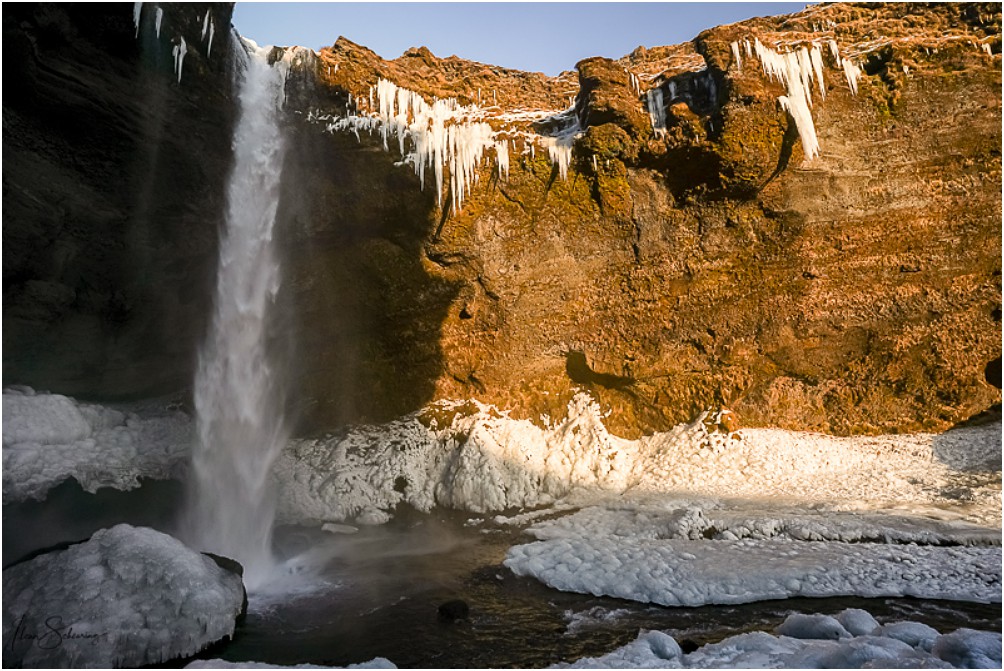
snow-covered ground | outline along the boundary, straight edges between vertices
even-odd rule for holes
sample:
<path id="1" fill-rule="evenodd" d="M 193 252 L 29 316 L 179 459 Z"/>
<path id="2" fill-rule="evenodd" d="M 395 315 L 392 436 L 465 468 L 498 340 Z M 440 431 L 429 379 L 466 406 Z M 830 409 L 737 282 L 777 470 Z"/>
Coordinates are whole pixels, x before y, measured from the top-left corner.
<path id="1" fill-rule="evenodd" d="M 716 430 L 714 418 L 705 416 L 669 431 L 630 441 L 607 432 L 600 408 L 583 393 L 569 402 L 567 417 L 540 427 L 528 421 L 511 419 L 494 408 L 470 402 L 437 404 L 435 412 L 418 413 L 384 425 L 354 427 L 335 437 L 290 442 L 274 469 L 281 488 L 279 518 L 292 522 L 385 521 L 400 502 L 424 511 L 438 505 L 481 512 L 587 502 L 604 495 L 651 495 L 695 498 L 764 500 L 776 504 L 825 505 L 831 510 L 884 511 L 928 519 L 959 520 L 999 528 L 1001 519 L 1000 495 L 1001 423 L 956 429 L 946 433 L 866 437 L 835 437 L 821 434 L 767 429 L 745 429 L 730 434 Z"/>
<path id="2" fill-rule="evenodd" d="M 97 532 L 88 541 L 43 555 L 3 570 L 3 625 L 5 666 L 86 668 L 138 667 L 195 654 L 209 644 L 234 634 L 235 620 L 241 611 L 245 592 L 240 577 L 218 566 L 213 560 L 184 546 L 180 541 L 156 531 L 123 524 Z"/>
<path id="3" fill-rule="evenodd" d="M 557 668 L 986 668 L 1001 668 L 1001 634 L 962 628 L 945 636 L 918 622 L 899 622 L 880 626 L 866 611 L 849 609 L 834 617 L 819 615 L 792 614 L 777 630 L 776 635 L 760 632 L 740 634 L 684 654 L 676 640 L 668 634 L 657 631 L 641 632 L 635 641 L 604 656 L 584 659 Z"/>
<path id="4" fill-rule="evenodd" d="M 138 477 L 165 479 L 178 476 L 189 454 L 193 435 L 190 419 L 183 412 L 154 407 L 125 411 L 99 405 L 82 403 L 62 395 L 39 393 L 25 387 L 5 389 L 3 393 L 3 476 L 2 499 L 4 504 L 45 497 L 47 491 L 72 477 L 89 493 L 106 486 L 125 491 L 139 486 Z"/>

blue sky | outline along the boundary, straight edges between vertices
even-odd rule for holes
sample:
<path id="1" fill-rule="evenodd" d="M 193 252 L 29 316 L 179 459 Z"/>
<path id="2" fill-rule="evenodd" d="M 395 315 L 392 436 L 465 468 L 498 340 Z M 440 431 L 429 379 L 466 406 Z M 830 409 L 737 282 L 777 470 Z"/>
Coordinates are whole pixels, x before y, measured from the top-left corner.
<path id="1" fill-rule="evenodd" d="M 674 44 L 689 40 L 706 28 L 752 17 L 796 12 L 807 3 L 690 3 L 682 2 L 612 3 L 458 2 L 436 3 L 293 2 L 237 2 L 233 22 L 241 34 L 261 44 L 297 45 L 318 49 L 332 44 L 340 34 L 373 50 L 384 58 L 393 59 L 412 46 L 427 46 L 437 56 L 455 55 L 484 63 L 554 75 L 563 70 L 572 70 L 577 61 L 590 56 L 621 57 L 640 45 L 650 46 Z"/>

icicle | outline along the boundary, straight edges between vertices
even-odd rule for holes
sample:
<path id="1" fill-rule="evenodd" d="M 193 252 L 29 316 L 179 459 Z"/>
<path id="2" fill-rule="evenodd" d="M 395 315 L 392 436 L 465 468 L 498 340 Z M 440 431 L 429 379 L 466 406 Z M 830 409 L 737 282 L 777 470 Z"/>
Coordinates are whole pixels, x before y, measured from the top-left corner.
<path id="1" fill-rule="evenodd" d="M 180 43 L 174 47 L 173 52 L 172 51 L 175 60 L 175 64 L 174 68 L 177 75 L 177 80 L 180 85 L 182 74 L 183 61 L 187 52 L 187 45 L 184 37 L 180 37 Z"/>
<path id="2" fill-rule="evenodd" d="M 844 59 L 842 65 L 848 85 L 853 95 L 857 95 L 858 89 L 858 83 L 862 70 L 848 59 Z"/>
<path id="3" fill-rule="evenodd" d="M 594 173 L 598 172 L 597 165 L 597 158 L 595 154 L 593 154 L 592 157 L 592 165 Z"/>
<path id="4" fill-rule="evenodd" d="M 138 38 L 140 27 L 142 10 L 144 2 L 134 2 L 133 15 L 134 22 L 135 28 L 135 37 Z"/>
<path id="5" fill-rule="evenodd" d="M 740 53 L 739 43 L 736 41 L 732 41 L 730 45 L 733 57 L 736 63 L 738 70 L 742 71 L 742 59 Z"/>
<path id="6" fill-rule="evenodd" d="M 794 119 L 806 159 L 810 160 L 819 154 L 819 147 L 812 118 L 805 97 L 796 97 L 780 96 L 778 99 L 782 106 Z"/>
<path id="7" fill-rule="evenodd" d="M 211 55 L 211 51 L 215 32 L 215 28 L 214 21 L 210 19 L 209 30 L 209 35 L 207 53 L 207 58 Z"/>
<path id="8" fill-rule="evenodd" d="M 748 58 L 753 56 L 752 44 L 747 38 L 743 40 L 745 48 L 746 54 Z"/>
<path id="9" fill-rule="evenodd" d="M 814 46 L 809 53 L 813 71 L 820 93 L 821 99 L 825 100 L 826 94 L 823 73 L 823 64 L 821 52 L 817 46 Z"/>
<path id="10" fill-rule="evenodd" d="M 204 17 L 201 35 L 200 39 L 205 40 L 207 34 L 210 15 L 210 10 L 207 9 L 206 13 Z"/>
<path id="11" fill-rule="evenodd" d="M 828 42 L 830 52 L 838 67 L 842 66 L 842 60 L 840 55 L 838 46 L 835 40 L 831 39 Z"/>
<path id="12" fill-rule="evenodd" d="M 164 12 L 162 8 L 158 6 L 156 10 L 155 19 L 155 30 L 156 36 L 159 40 L 161 30 L 161 26 Z"/>
<path id="13" fill-rule="evenodd" d="M 990 44 L 988 43 L 982 43 L 981 42 L 980 47 L 987 55 L 992 56 L 993 56 L 993 52 Z"/>
<path id="14" fill-rule="evenodd" d="M 787 88 L 786 95 L 778 97 L 782 108 L 790 114 L 795 122 L 806 159 L 810 160 L 819 154 L 819 146 L 812 117 L 809 109 L 811 105 L 811 85 L 813 77 L 818 77 L 822 92 L 825 86 L 822 77 L 821 57 L 817 46 L 812 46 L 812 52 L 802 46 L 798 51 L 781 54 L 765 46 L 756 38 L 754 47 L 764 72 L 770 79 L 776 79 Z"/>
<path id="15" fill-rule="evenodd" d="M 559 170 L 559 174 L 562 180 L 566 180 L 569 166 L 571 161 L 574 138 L 573 134 L 556 137 L 542 137 L 541 141 L 547 149 L 551 163 L 557 165 Z"/>
<path id="16" fill-rule="evenodd" d="M 509 156 L 508 145 L 504 140 L 494 142 L 494 147 L 496 154 L 496 158 L 498 169 L 499 178 L 505 177 L 507 178 L 509 174 Z"/>
<path id="17" fill-rule="evenodd" d="M 666 113 L 663 101 L 663 94 L 661 88 L 656 87 L 647 91 L 647 107 L 650 117 L 653 129 L 656 135 L 661 137 L 667 133 L 666 126 Z"/>

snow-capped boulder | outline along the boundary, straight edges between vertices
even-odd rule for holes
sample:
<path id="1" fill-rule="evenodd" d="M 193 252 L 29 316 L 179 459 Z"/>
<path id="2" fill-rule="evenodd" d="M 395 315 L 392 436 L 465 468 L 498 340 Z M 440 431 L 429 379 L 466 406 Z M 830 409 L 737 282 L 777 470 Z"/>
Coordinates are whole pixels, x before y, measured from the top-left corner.
<path id="1" fill-rule="evenodd" d="M 9 567 L 3 571 L 3 604 L 4 666 L 28 667 L 137 667 L 191 655 L 234 632 L 236 618 L 241 614 L 245 591 L 238 573 L 219 567 L 213 559 L 191 549 L 169 535 L 123 524 L 96 532 L 88 541 Z"/>

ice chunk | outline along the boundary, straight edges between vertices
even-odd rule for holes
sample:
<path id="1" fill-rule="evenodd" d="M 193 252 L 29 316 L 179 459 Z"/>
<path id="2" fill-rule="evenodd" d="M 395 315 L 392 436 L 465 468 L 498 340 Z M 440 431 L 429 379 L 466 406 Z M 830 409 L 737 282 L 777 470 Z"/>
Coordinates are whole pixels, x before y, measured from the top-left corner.
<path id="1" fill-rule="evenodd" d="M 232 633 L 245 598 L 241 577 L 220 567 L 208 557 L 185 547 L 180 541 L 154 530 L 121 525 L 96 532 L 88 541 L 9 567 L 3 571 L 3 629 L 5 643 L 5 666 L 9 661 L 20 666 L 61 667 L 133 667 L 156 664 L 192 654 Z"/>
<path id="2" fill-rule="evenodd" d="M 938 658 L 947 662 L 958 668 L 1001 668 L 1002 662 L 1002 635 L 998 632 L 979 631 L 967 628 L 960 628 L 954 632 L 937 638 L 932 648 L 932 654 Z"/>
<path id="3" fill-rule="evenodd" d="M 837 621 L 853 636 L 859 636 L 871 634 L 879 625 L 872 615 L 866 611 L 861 609 L 846 609 L 837 615 Z"/>
<path id="4" fill-rule="evenodd" d="M 933 645 L 939 634 L 936 630 L 925 624 L 914 622 L 896 622 L 880 626 L 872 635 L 891 638 L 901 641 L 914 648 L 921 648 L 927 651 L 931 651 Z"/>
<path id="5" fill-rule="evenodd" d="M 833 617 L 819 614 L 793 614 L 788 616 L 782 624 L 777 627 L 776 632 L 781 635 L 802 639 L 812 639 L 835 640 L 852 637 L 850 633 Z"/>

